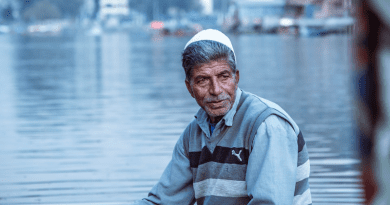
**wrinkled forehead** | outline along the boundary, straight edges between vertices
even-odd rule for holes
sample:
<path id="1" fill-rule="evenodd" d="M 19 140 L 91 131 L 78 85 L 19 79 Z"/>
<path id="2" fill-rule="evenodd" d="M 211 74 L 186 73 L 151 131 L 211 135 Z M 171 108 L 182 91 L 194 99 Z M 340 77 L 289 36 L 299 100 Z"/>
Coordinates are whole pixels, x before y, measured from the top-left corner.
<path id="1" fill-rule="evenodd" d="M 200 76 L 202 77 L 209 76 L 216 76 L 220 75 L 224 73 L 229 73 L 233 76 L 235 76 L 235 74 L 232 69 L 229 65 L 226 60 L 222 59 L 217 60 L 213 61 L 210 62 L 195 66 L 192 70 L 191 73 L 191 79 L 194 79 Z"/>

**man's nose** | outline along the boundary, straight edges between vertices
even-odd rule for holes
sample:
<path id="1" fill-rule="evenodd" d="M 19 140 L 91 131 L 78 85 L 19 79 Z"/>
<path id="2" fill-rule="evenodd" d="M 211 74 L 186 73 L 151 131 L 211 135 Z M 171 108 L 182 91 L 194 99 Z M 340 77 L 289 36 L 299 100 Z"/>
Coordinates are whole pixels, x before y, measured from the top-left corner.
<path id="1" fill-rule="evenodd" d="M 211 83 L 209 91 L 211 95 L 213 95 L 217 96 L 222 93 L 222 90 L 219 82 L 217 82 L 219 81 L 215 79 L 211 79 Z"/>

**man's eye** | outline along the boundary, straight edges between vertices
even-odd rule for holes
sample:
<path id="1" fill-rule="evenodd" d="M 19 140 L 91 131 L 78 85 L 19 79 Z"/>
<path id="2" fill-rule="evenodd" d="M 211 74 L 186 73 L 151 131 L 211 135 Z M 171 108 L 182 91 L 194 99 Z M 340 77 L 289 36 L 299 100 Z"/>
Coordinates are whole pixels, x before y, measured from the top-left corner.
<path id="1" fill-rule="evenodd" d="M 221 76 L 223 77 L 221 78 L 226 79 L 230 77 L 231 76 L 227 74 Z"/>
<path id="2" fill-rule="evenodd" d="M 203 83 L 207 80 L 205 78 L 202 78 L 198 79 L 197 83 Z"/>

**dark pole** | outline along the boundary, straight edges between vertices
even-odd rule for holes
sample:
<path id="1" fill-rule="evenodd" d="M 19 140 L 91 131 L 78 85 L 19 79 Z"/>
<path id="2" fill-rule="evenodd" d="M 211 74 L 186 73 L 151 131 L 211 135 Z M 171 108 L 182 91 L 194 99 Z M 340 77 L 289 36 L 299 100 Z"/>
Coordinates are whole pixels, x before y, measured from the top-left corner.
<path id="1" fill-rule="evenodd" d="M 92 18 L 95 19 L 97 18 L 97 14 L 99 10 L 100 7 L 99 0 L 94 0 L 95 4 L 94 10 Z"/>

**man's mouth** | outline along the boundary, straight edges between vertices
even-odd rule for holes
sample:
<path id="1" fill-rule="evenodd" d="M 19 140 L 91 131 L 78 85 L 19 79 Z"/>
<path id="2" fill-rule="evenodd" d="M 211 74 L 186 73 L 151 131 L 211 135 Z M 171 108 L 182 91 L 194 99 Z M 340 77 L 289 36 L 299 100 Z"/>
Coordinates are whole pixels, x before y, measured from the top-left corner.
<path id="1" fill-rule="evenodd" d="M 224 100 L 221 100 L 217 101 L 212 101 L 208 103 L 211 104 L 213 108 L 222 107 L 224 103 Z"/>

